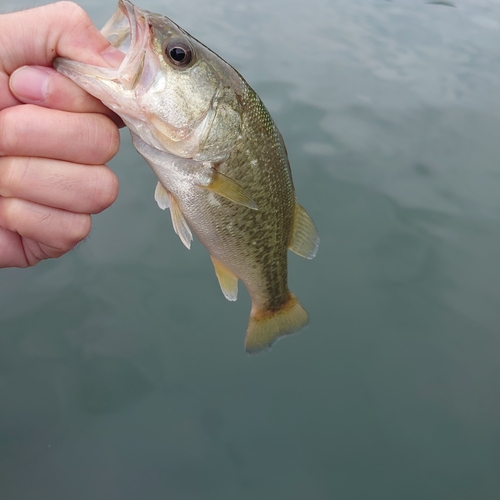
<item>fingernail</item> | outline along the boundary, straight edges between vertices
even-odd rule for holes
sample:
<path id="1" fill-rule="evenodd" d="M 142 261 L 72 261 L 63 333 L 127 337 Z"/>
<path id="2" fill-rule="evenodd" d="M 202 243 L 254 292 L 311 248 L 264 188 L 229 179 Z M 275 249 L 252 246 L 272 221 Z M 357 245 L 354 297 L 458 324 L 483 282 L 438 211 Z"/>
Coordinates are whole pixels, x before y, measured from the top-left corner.
<path id="1" fill-rule="evenodd" d="M 100 54 L 107 63 L 112 67 L 118 67 L 121 63 L 125 57 L 125 54 L 114 47 L 110 45 L 105 51 Z"/>
<path id="2" fill-rule="evenodd" d="M 25 101 L 42 102 L 46 99 L 48 86 L 49 74 L 53 72 L 53 69 L 39 66 L 26 66 L 18 69 L 11 75 L 9 82 L 10 89 L 15 96 Z"/>

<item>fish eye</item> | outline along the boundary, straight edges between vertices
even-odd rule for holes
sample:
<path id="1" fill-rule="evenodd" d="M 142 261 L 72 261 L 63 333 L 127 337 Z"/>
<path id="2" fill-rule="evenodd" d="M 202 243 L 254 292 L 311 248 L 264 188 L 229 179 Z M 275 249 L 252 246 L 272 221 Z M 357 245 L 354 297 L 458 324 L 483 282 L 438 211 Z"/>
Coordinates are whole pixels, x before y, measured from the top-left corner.
<path id="1" fill-rule="evenodd" d="M 181 67 L 185 67 L 189 65 L 193 58 L 193 51 L 190 45 L 183 41 L 175 40 L 171 40 L 165 44 L 163 52 L 166 60 L 176 66 Z"/>

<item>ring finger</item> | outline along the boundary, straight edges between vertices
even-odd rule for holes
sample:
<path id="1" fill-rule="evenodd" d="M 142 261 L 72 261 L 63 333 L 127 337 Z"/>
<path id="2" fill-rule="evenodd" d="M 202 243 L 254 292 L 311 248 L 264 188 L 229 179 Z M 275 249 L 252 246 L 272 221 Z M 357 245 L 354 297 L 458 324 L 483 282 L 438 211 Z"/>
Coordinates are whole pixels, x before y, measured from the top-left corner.
<path id="1" fill-rule="evenodd" d="M 118 181 L 114 173 L 104 165 L 84 165 L 43 158 L 31 157 L 0 157 L 0 196 L 7 198 L 17 198 L 26 200 L 39 204 L 66 210 L 71 212 L 92 214 L 99 213 L 114 202 L 118 194 Z"/>

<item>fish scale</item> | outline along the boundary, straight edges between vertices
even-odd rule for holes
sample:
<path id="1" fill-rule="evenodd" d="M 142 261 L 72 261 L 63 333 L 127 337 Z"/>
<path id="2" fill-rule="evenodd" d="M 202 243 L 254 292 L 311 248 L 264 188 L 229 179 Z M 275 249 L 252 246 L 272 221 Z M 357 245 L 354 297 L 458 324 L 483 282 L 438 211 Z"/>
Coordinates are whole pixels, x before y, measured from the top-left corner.
<path id="1" fill-rule="evenodd" d="M 140 9 L 127 0 L 120 0 L 116 11 L 101 32 L 117 48 L 127 54 L 119 68 L 100 68 L 76 61 L 58 58 L 55 62 L 56 69 L 82 87 L 120 115 L 131 132 L 133 144 L 152 169 L 159 181 L 154 197 L 162 209 L 169 207 L 174 229 L 189 249 L 193 232 L 210 254 L 221 289 L 228 300 L 237 300 L 238 279 L 244 283 L 252 300 L 252 308 L 245 338 L 246 352 L 259 352 L 271 346 L 276 339 L 299 330 L 308 323 L 308 314 L 287 287 L 287 249 L 309 259 L 315 256 L 320 241 L 313 222 L 296 200 L 290 167 L 284 142 L 269 113 L 257 95 L 234 68 L 166 17 Z"/>

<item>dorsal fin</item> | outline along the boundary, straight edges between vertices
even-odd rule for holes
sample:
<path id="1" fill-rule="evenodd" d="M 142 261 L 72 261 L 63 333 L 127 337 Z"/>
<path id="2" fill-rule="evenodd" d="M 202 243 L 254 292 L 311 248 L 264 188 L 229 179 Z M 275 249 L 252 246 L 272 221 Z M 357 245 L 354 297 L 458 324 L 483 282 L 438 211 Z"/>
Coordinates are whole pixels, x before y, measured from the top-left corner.
<path id="1" fill-rule="evenodd" d="M 319 244 L 319 236 L 313 221 L 302 206 L 296 202 L 295 207 L 293 233 L 289 249 L 298 255 L 305 258 L 310 259 L 314 258 L 317 252 Z"/>

